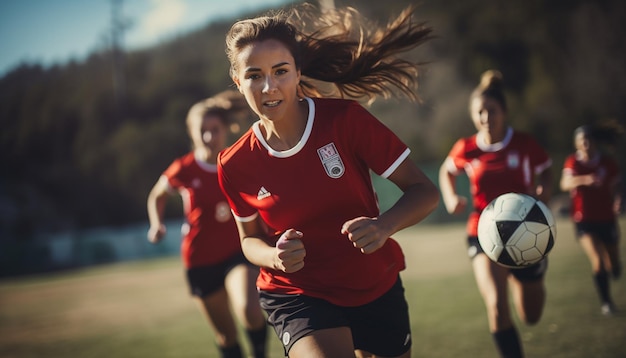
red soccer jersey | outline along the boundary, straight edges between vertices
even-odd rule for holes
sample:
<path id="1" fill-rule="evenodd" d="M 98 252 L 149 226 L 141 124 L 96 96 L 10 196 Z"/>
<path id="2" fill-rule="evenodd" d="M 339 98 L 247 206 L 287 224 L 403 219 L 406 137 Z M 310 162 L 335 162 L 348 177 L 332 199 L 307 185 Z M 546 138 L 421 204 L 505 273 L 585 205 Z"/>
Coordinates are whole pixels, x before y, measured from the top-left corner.
<path id="1" fill-rule="evenodd" d="M 474 209 L 468 220 L 467 227 L 468 236 L 477 236 L 477 227 L 480 214 L 490 201 L 502 194 L 510 192 L 533 194 L 534 186 L 534 177 L 546 169 L 551 165 L 551 160 L 543 148 L 530 135 L 508 128 L 503 141 L 489 145 L 485 144 L 481 134 L 476 134 L 472 136 L 458 140 L 452 148 L 446 160 L 446 165 L 449 172 L 457 176 L 462 171 L 468 174 Z"/>
<path id="2" fill-rule="evenodd" d="M 216 165 L 212 165 L 196 160 L 192 152 L 174 161 L 163 174 L 168 180 L 169 186 L 178 190 L 183 200 L 186 223 L 183 228 L 183 240 L 181 246 L 181 253 L 186 268 L 216 264 L 241 251 L 237 229 L 227 202 L 218 184 Z"/>
<path id="3" fill-rule="evenodd" d="M 398 243 L 390 238 L 382 248 L 367 256 L 359 251 L 340 230 L 344 222 L 360 216 L 375 217 L 380 214 L 370 175 L 370 169 L 383 177 L 388 177 L 410 153 L 409 149 L 386 127 L 355 101 L 335 99 L 308 99 L 309 114 L 305 131 L 299 143 L 288 151 L 278 152 L 270 148 L 261 134 L 258 122 L 234 145 L 222 152 L 218 160 L 219 179 L 237 220 L 253 220 L 258 214 L 274 234 L 293 228 L 302 232 L 306 255 L 304 269 L 290 274 L 262 267 L 257 283 L 260 289 L 277 293 L 302 294 L 321 298 L 342 306 L 358 306 L 372 301 L 387 291 L 395 282 L 399 272 L 405 268 L 404 256 Z"/>
<path id="4" fill-rule="evenodd" d="M 593 174 L 600 178 L 601 184 L 597 186 L 579 186 L 569 192 L 572 200 L 571 205 L 571 213 L 572 219 L 576 222 L 612 222 L 615 218 L 615 214 L 613 210 L 613 203 L 614 199 L 613 194 L 614 186 L 619 179 L 619 172 L 617 164 L 612 158 L 602 155 L 598 155 L 586 163 L 579 160 L 575 153 L 566 158 L 563 170 L 563 175 L 570 175 L 575 176 Z"/>

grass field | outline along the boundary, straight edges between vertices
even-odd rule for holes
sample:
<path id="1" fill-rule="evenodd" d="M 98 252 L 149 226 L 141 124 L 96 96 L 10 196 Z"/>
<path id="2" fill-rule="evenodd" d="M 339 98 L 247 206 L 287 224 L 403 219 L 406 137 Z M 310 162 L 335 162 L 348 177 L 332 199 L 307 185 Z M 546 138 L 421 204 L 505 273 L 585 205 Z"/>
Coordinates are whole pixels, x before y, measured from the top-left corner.
<path id="1" fill-rule="evenodd" d="M 0 281 L 0 357 L 217 357 L 210 330 L 187 293 L 179 258 L 169 258 L 100 266 L 76 271 Z M 414 344 L 413 357 L 497 357 L 487 327 L 483 304 L 478 294 L 465 252 L 463 226 L 459 224 L 418 226 L 401 232 L 396 237 L 406 252 L 408 267 L 403 276 L 411 311 Z M 572 226 L 565 218 L 558 222 L 557 243 L 550 257 L 550 267 L 547 278 L 548 298 L 544 316 L 538 325 L 531 327 L 517 325 L 528 357 L 626 357 L 626 278 L 611 283 L 616 304 L 624 310 L 615 317 L 602 317 L 592 281 L 588 262 L 573 237 Z M 282 349 L 272 331 L 270 337 L 270 357 L 282 357 Z M 622 245 L 622 257 L 626 260 L 626 245 Z M 626 218 L 621 219 L 621 227 L 626 228 Z"/>

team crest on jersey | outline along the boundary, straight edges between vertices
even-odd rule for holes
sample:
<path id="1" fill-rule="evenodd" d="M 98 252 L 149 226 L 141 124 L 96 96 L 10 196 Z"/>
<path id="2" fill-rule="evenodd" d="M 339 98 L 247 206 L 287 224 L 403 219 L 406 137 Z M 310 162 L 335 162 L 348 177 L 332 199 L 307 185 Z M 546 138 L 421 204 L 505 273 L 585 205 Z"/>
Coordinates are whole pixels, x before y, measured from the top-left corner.
<path id="1" fill-rule="evenodd" d="M 344 165 L 333 142 L 318 149 L 317 151 L 324 168 L 328 176 L 332 178 L 337 178 L 341 177 L 345 173 L 345 169 Z"/>
<path id="2" fill-rule="evenodd" d="M 513 153 L 509 153 L 507 157 L 507 164 L 509 168 L 518 168 L 520 163 L 520 161 L 519 156 L 517 152 L 511 152 Z"/>

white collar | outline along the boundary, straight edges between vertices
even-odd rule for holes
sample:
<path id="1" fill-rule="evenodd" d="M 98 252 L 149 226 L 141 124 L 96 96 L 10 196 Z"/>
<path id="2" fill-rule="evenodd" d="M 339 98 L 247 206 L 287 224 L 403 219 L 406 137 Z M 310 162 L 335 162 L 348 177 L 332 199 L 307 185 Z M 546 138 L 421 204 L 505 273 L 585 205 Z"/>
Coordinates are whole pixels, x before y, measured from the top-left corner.
<path id="1" fill-rule="evenodd" d="M 483 132 L 477 133 L 476 138 L 476 144 L 478 148 L 485 152 L 496 152 L 506 147 L 510 142 L 512 138 L 514 132 L 512 128 L 508 127 L 506 131 L 505 135 L 502 141 L 490 144 L 486 144 L 485 139 Z"/>
<path id="2" fill-rule="evenodd" d="M 304 99 L 308 102 L 308 106 L 309 114 L 308 112 L 307 122 L 304 133 L 298 143 L 294 147 L 284 151 L 277 151 L 270 147 L 264 137 L 260 127 L 260 120 L 253 123 L 252 128 L 254 134 L 262 145 L 266 148 L 269 154 L 274 157 L 283 158 L 291 157 L 299 152 L 306 144 L 311 133 L 315 115 L 315 103 L 311 98 L 305 97 Z"/>
<path id="3" fill-rule="evenodd" d="M 215 164 L 208 163 L 201 159 L 195 151 L 194 152 L 194 157 L 195 161 L 200 168 L 208 172 L 215 173 L 217 172 L 217 165 Z"/>

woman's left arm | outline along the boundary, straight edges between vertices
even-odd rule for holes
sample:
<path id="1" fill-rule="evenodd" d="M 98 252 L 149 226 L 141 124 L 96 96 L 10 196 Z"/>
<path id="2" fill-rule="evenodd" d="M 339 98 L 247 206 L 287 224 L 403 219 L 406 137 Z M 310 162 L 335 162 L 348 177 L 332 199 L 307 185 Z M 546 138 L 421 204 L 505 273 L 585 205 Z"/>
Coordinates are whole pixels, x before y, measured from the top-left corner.
<path id="1" fill-rule="evenodd" d="M 356 247 L 360 248 L 363 253 L 371 253 L 381 248 L 389 237 L 399 231 L 423 220 L 436 208 L 439 202 L 439 191 L 433 182 L 407 157 L 402 163 L 388 178 L 404 192 L 394 205 L 376 218 L 359 217 L 348 221 L 342 226 L 342 233 L 346 234 Z"/>
<path id="2" fill-rule="evenodd" d="M 618 215 L 621 213 L 622 195 L 622 185 L 621 176 L 618 175 L 612 183 L 611 188 L 612 195 L 613 199 L 613 210 L 616 215 Z"/>
<path id="3" fill-rule="evenodd" d="M 536 197 L 544 203 L 547 204 L 551 198 L 552 194 L 552 189 L 553 175 L 551 167 L 548 167 L 538 175 L 538 184 L 535 191 Z"/>

